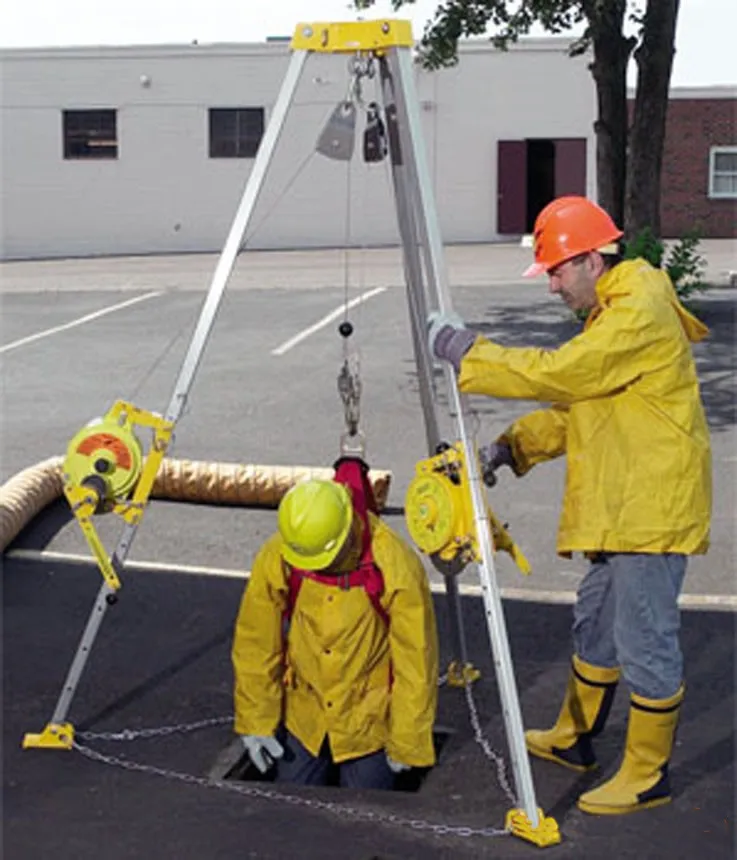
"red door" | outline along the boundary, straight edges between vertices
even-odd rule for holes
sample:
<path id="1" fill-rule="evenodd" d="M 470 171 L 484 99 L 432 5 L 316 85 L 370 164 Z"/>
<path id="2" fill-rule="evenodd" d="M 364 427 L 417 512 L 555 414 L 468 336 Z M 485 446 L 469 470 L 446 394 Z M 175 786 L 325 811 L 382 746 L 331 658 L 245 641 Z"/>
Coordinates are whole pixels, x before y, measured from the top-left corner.
<path id="1" fill-rule="evenodd" d="M 497 176 L 497 234 L 524 234 L 526 230 L 527 198 L 527 141 L 498 141 Z"/>
<path id="2" fill-rule="evenodd" d="M 559 139 L 554 141 L 555 147 L 555 196 L 574 195 L 586 196 L 586 139 Z"/>

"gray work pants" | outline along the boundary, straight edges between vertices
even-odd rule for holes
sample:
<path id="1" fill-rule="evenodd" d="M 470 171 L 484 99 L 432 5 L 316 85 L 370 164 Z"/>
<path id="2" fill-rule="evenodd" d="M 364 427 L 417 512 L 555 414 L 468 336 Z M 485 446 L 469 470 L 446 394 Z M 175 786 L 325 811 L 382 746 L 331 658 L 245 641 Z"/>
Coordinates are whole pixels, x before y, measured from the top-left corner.
<path id="1" fill-rule="evenodd" d="M 582 660 L 598 667 L 621 667 L 623 677 L 632 692 L 649 699 L 666 699 L 674 695 L 682 684 L 683 660 L 679 642 L 680 612 L 677 603 L 686 571 L 687 557 L 680 554 L 601 553 L 596 557 L 578 589 L 572 630 L 575 651 Z"/>

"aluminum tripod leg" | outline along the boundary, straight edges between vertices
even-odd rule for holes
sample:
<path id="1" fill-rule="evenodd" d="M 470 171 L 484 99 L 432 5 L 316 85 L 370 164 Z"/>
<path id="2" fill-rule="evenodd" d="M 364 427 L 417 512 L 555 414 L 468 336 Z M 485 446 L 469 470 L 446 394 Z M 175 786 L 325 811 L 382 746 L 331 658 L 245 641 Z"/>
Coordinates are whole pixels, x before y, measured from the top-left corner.
<path id="1" fill-rule="evenodd" d="M 175 423 L 181 415 L 216 317 L 224 293 L 238 255 L 278 140 L 280 135 L 307 56 L 307 51 L 294 51 L 292 58 L 232 225 L 218 263 L 178 377 L 165 417 Z M 104 584 L 97 597 L 66 679 L 52 718 L 54 724 L 63 723 L 68 713 L 70 705 L 113 592 Z M 121 571 L 137 530 L 137 525 L 127 524 L 111 559 L 116 571 Z"/>
<path id="2" fill-rule="evenodd" d="M 442 439 L 440 432 L 433 393 L 432 363 L 427 344 L 424 321 L 428 313 L 423 277 L 422 263 L 419 251 L 419 239 L 412 201 L 408 186 L 408 176 L 400 141 L 392 79 L 388 72 L 386 60 L 380 61 L 381 85 L 381 97 L 386 118 L 394 193 L 399 230 L 402 246 L 415 361 L 418 371 L 418 385 L 429 454 L 434 454 Z M 443 574 L 448 605 L 448 615 L 452 660 L 464 667 L 468 662 L 468 655 L 457 583 L 455 577 Z"/>
<path id="3" fill-rule="evenodd" d="M 493 548 L 484 490 L 475 456 L 468 456 L 466 460 L 474 514 L 474 521 L 482 560 L 479 570 L 488 629 L 491 642 L 514 778 L 519 802 L 533 828 L 538 828 L 539 818 L 529 758 L 526 748 L 520 707 L 500 593 L 496 577 Z M 427 164 L 421 138 L 421 124 L 410 50 L 399 48 L 388 54 L 387 61 L 392 78 L 396 81 L 395 92 L 402 151 L 409 171 L 410 185 L 416 192 L 415 208 L 421 236 L 429 285 L 434 291 L 439 309 L 444 311 L 452 309 L 443 257 L 443 249 Z M 468 454 L 475 450 L 467 425 L 467 415 L 454 373 L 448 368 L 447 379 L 452 408 L 456 415 L 458 437 Z"/>

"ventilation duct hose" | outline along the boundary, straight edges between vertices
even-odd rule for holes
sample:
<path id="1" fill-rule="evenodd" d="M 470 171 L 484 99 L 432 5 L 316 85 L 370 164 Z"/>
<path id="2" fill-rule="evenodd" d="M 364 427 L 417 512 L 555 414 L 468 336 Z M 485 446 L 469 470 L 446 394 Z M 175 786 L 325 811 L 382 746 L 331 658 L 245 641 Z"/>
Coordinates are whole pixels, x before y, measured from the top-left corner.
<path id="1" fill-rule="evenodd" d="M 276 508 L 284 495 L 296 483 L 305 479 L 331 479 L 334 473 L 333 469 L 301 466 L 274 466 L 167 459 L 163 459 L 150 497 L 174 501 L 205 504 Z M 63 495 L 63 457 L 59 456 L 47 459 L 17 473 L 0 487 L 0 552 L 4 551 L 20 532 L 46 507 Z M 379 510 L 384 509 L 391 484 L 391 472 L 382 470 L 370 470 L 369 475 Z"/>

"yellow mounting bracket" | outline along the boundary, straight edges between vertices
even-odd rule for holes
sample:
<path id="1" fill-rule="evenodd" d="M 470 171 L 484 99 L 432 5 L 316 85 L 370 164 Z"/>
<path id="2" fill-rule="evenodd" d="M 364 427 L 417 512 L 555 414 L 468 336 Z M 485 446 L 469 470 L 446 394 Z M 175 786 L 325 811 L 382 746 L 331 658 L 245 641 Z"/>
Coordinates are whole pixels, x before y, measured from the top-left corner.
<path id="1" fill-rule="evenodd" d="M 459 561 L 464 565 L 482 560 L 475 527 L 473 506 L 467 476 L 465 456 L 461 442 L 434 456 L 417 463 L 414 476 L 408 487 L 405 500 L 405 516 L 410 536 L 421 551 L 429 555 L 435 555 L 444 563 Z M 528 561 L 505 527 L 486 504 L 494 550 L 507 552 L 524 575 L 529 574 L 531 569 Z"/>
<path id="2" fill-rule="evenodd" d="M 530 842 L 539 847 L 547 847 L 561 843 L 561 837 L 558 825 L 554 818 L 544 816 L 542 809 L 538 808 L 538 826 L 533 828 L 525 812 L 520 809 L 512 809 L 506 814 L 505 827 L 511 834 Z"/>
<path id="3" fill-rule="evenodd" d="M 23 749 L 32 748 L 71 749 L 73 745 L 74 735 L 74 729 L 71 723 L 49 723 L 42 732 L 37 734 L 29 733 L 25 733 L 22 743 Z"/>
<path id="4" fill-rule="evenodd" d="M 481 677 L 481 672 L 470 662 L 453 661 L 448 665 L 447 674 L 447 685 L 454 688 L 463 688 L 473 683 Z"/>
<path id="5" fill-rule="evenodd" d="M 120 586 L 120 580 L 93 523 L 93 515 L 112 511 L 130 524 L 139 524 L 162 460 L 171 441 L 173 422 L 119 399 L 103 417 L 92 422 L 80 430 L 69 443 L 63 466 L 65 495 L 97 562 L 103 577 L 110 588 L 116 591 Z M 153 430 L 153 438 L 148 454 L 144 459 L 142 446 L 134 430 L 135 426 Z"/>
<path id="6" fill-rule="evenodd" d="M 353 22 L 327 22 L 301 23 L 296 26 L 290 45 L 291 49 L 327 53 L 383 52 L 386 48 L 397 47 L 411 47 L 414 43 L 410 21 L 387 19 Z"/>

